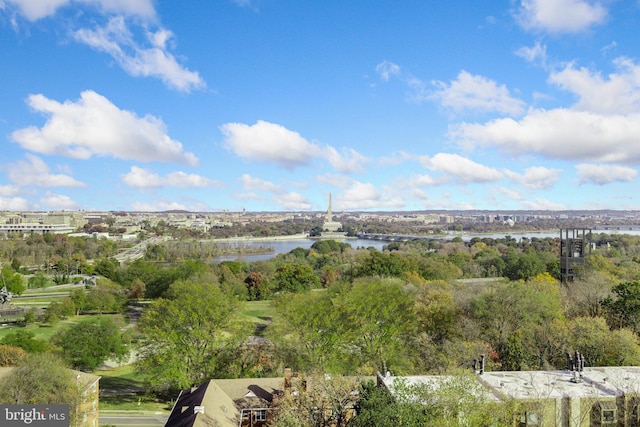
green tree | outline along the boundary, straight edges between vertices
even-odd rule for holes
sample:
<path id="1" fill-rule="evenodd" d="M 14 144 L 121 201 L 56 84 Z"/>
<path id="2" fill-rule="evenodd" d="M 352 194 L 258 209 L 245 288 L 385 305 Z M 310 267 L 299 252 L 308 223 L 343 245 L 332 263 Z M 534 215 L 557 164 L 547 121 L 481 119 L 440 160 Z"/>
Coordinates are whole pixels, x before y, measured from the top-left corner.
<path id="1" fill-rule="evenodd" d="M 345 358 L 353 364 L 352 371 L 370 375 L 382 367 L 384 361 L 399 371 L 408 369 L 412 364 L 407 338 L 415 334 L 416 321 L 413 309 L 414 296 L 411 288 L 405 288 L 399 279 L 361 279 L 339 290 L 332 299 L 334 310 L 339 317 L 336 322 Z"/>
<path id="2" fill-rule="evenodd" d="M 352 427 L 365 427 L 394 426 L 398 426 L 398 409 L 396 402 L 388 391 L 383 387 L 378 387 L 374 381 L 368 381 L 361 384 L 359 392 L 359 399 L 355 407 L 356 412 L 356 416 L 350 425 Z"/>
<path id="3" fill-rule="evenodd" d="M 336 348 L 338 338 L 336 328 L 338 321 L 330 295 L 325 292 L 308 292 L 291 295 L 283 295 L 272 303 L 276 313 L 272 325 L 268 330 L 268 338 L 275 343 L 281 357 L 287 365 L 299 371 L 314 372 L 324 372 L 337 369 L 333 366 L 336 362 Z"/>
<path id="4" fill-rule="evenodd" d="M 313 270 L 308 264 L 296 263 L 285 263 L 278 268 L 274 275 L 274 280 L 277 290 L 288 292 L 299 292 L 319 287 L 320 281 L 318 277 Z"/>
<path id="5" fill-rule="evenodd" d="M 518 360 L 510 359 L 504 368 L 518 366 L 524 369 L 542 368 L 563 359 L 562 338 L 555 336 L 556 332 L 561 333 L 563 316 L 559 296 L 559 285 L 555 282 L 549 283 L 547 275 L 542 275 L 540 280 L 535 280 L 525 283 L 520 281 L 494 285 L 472 302 L 472 315 L 479 323 L 478 337 L 491 344 L 501 357 L 518 355 Z M 512 337 L 516 332 L 522 336 Z M 552 331 L 549 325 L 555 325 Z"/>
<path id="6" fill-rule="evenodd" d="M 144 298 L 145 294 L 146 286 L 144 282 L 138 278 L 136 278 L 132 283 L 129 289 L 129 298 L 137 299 L 141 299 Z"/>
<path id="7" fill-rule="evenodd" d="M 9 404 L 70 404 L 72 407 L 80 401 L 80 391 L 73 372 L 67 368 L 59 358 L 50 353 L 29 354 L 0 384 L 0 403 Z M 74 411 L 71 411 L 71 425 L 74 425 Z"/>
<path id="8" fill-rule="evenodd" d="M 583 355 L 588 366 L 628 366 L 640 364 L 640 346 L 636 335 L 630 329 L 622 329 L 610 331 L 605 319 L 601 317 L 579 317 L 569 322 L 570 338 L 568 345 L 575 351 L 579 351 Z"/>
<path id="9" fill-rule="evenodd" d="M 621 283 L 613 287 L 612 291 L 615 297 L 609 297 L 604 300 L 603 304 L 608 314 L 608 317 L 612 326 L 617 328 L 626 327 L 630 328 L 640 334 L 640 280 L 634 281 Z"/>
<path id="10" fill-rule="evenodd" d="M 17 331 L 5 335 L 0 342 L 5 345 L 7 345 L 21 348 L 29 353 L 37 353 L 44 352 L 48 346 L 46 342 L 35 338 L 35 334 L 29 330 L 19 329 Z"/>
<path id="11" fill-rule="evenodd" d="M 21 275 L 10 268 L 5 268 L 0 269 L 1 280 L 0 281 L 0 285 L 6 286 L 7 290 L 14 295 L 18 295 L 22 294 L 25 290 L 25 286 Z"/>
<path id="12" fill-rule="evenodd" d="M 234 316 L 238 313 L 239 302 L 234 296 L 224 293 L 216 284 L 199 284 L 188 281 L 180 281 L 171 285 L 163 298 L 158 299 L 143 313 L 139 322 L 139 328 L 143 335 L 138 364 L 139 371 L 145 374 L 150 385 L 159 390 L 173 390 L 186 388 L 199 383 L 207 378 L 215 378 L 219 369 L 218 360 L 224 345 L 232 343 Z"/>
<path id="13" fill-rule="evenodd" d="M 117 324 L 109 317 L 97 317 L 80 322 L 61 332 L 52 337 L 52 342 L 60 348 L 63 357 L 73 368 L 85 371 L 93 371 L 109 358 L 122 359 L 128 352 L 122 338 L 122 334 Z"/>
<path id="14" fill-rule="evenodd" d="M 419 330 L 427 333 L 436 344 L 443 344 L 445 340 L 449 339 L 455 336 L 457 332 L 458 309 L 452 295 L 446 282 L 429 282 L 418 289 L 415 302 L 415 308 Z"/>

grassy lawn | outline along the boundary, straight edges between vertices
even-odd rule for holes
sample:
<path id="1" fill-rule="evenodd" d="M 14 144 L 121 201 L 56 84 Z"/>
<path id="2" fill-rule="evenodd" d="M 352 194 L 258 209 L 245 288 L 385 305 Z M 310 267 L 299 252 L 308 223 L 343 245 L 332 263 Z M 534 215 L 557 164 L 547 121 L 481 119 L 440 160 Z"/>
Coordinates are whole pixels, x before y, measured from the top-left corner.
<path id="1" fill-rule="evenodd" d="M 152 396 L 145 393 L 144 385 L 142 376 L 136 371 L 131 364 L 111 369 L 97 371 L 93 374 L 100 376 L 100 410 L 145 411 L 171 411 L 170 403 L 159 400 Z"/>
<path id="2" fill-rule="evenodd" d="M 68 327 L 83 320 L 90 318 L 91 317 L 86 315 L 84 316 L 72 316 L 65 320 L 62 320 L 53 324 L 30 324 L 26 326 L 12 326 L 0 328 L 0 340 L 6 335 L 17 331 L 18 330 L 27 330 L 34 333 L 34 338 L 46 341 L 48 342 L 51 337 L 60 330 Z M 116 318 L 116 322 L 123 325 L 127 323 L 126 316 L 120 314 L 110 315 L 102 315 L 105 316 L 112 316 Z"/>
<path id="3" fill-rule="evenodd" d="M 263 323 L 271 319 L 272 315 L 271 301 L 247 301 L 243 313 L 246 318 L 256 323 Z"/>
<path id="4" fill-rule="evenodd" d="M 32 324 L 25 326 L 13 326 L 0 328 L 0 340 L 7 334 L 16 332 L 18 330 L 27 330 L 34 333 L 34 338 L 46 341 L 48 342 L 51 337 L 59 330 L 67 327 L 72 324 L 77 322 L 77 318 L 75 317 L 69 319 L 57 322 L 51 325 L 39 324 Z"/>

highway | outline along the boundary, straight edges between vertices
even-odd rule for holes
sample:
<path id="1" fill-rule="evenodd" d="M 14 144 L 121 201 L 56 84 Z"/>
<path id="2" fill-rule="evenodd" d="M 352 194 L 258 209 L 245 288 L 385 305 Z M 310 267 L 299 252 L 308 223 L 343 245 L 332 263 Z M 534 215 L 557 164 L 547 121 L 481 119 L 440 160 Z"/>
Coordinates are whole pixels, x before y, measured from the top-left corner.
<path id="1" fill-rule="evenodd" d="M 167 237 L 158 236 L 153 236 L 137 244 L 133 247 L 121 252 L 114 256 L 115 259 L 121 263 L 131 262 L 143 257 L 147 246 L 153 244 L 158 244 L 170 238 Z"/>

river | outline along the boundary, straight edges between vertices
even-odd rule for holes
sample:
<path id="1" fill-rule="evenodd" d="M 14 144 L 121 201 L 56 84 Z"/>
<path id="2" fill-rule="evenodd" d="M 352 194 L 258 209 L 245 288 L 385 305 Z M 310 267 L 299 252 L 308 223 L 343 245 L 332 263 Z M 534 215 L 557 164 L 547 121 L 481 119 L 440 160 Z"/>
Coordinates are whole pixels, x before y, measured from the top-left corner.
<path id="1" fill-rule="evenodd" d="M 216 258 L 217 262 L 228 260 L 245 260 L 250 262 L 268 260 L 280 254 L 287 253 L 296 248 L 309 249 L 318 239 L 300 238 L 286 240 L 281 237 L 280 240 L 244 240 L 236 242 L 225 242 L 250 247 L 270 248 L 274 250 L 265 254 L 246 255 L 242 256 L 236 255 L 229 255 Z M 457 237 L 461 237 L 463 241 L 469 241 L 474 237 L 483 238 L 500 239 L 509 236 L 519 242 L 523 238 L 531 239 L 535 237 L 540 239 L 549 238 L 560 238 L 560 230 L 554 231 L 538 231 L 506 233 L 452 233 L 445 236 L 434 236 L 434 238 L 441 238 L 449 240 Z M 354 248 L 367 248 L 372 247 L 381 252 L 382 247 L 392 242 L 379 240 L 359 239 L 337 239 L 343 242 L 349 244 Z M 622 231 L 614 230 L 600 230 L 592 229 L 593 233 L 623 234 L 636 235 L 640 235 L 640 230 L 626 230 Z"/>

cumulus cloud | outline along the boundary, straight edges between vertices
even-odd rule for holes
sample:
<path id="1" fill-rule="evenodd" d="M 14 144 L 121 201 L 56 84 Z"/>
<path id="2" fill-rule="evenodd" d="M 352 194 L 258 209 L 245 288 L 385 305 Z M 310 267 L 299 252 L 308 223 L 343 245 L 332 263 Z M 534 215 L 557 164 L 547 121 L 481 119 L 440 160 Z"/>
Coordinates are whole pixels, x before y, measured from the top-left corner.
<path id="1" fill-rule="evenodd" d="M 438 180 L 427 174 L 415 174 L 407 178 L 396 178 L 393 183 L 395 187 L 403 189 L 416 189 L 430 186 L 439 184 Z"/>
<path id="2" fill-rule="evenodd" d="M 576 94 L 579 99 L 572 109 L 604 114 L 625 114 L 640 111 L 640 66 L 634 63 L 631 59 L 620 57 L 613 62 L 618 72 L 610 74 L 605 78 L 598 72 L 592 71 L 584 67 L 576 68 L 574 64 L 570 64 L 561 70 L 553 73 L 549 76 L 549 81 L 557 85 L 562 89 Z"/>
<path id="3" fill-rule="evenodd" d="M 604 185 L 616 182 L 630 182 L 636 179 L 637 175 L 637 171 L 635 169 L 628 167 L 616 165 L 590 164 L 579 164 L 575 166 L 580 184 L 587 184 Z"/>
<path id="4" fill-rule="evenodd" d="M 453 181 L 464 184 L 467 183 L 480 183 L 493 182 L 502 179 L 503 175 L 498 170 L 482 165 L 460 155 L 448 153 L 439 153 L 431 157 L 425 156 L 421 158 L 421 164 L 425 167 L 433 171 L 441 172 L 445 175 L 437 181 L 442 182 L 448 182 Z"/>
<path id="5" fill-rule="evenodd" d="M 452 81 L 448 84 L 440 81 L 435 81 L 431 83 L 438 89 L 431 94 L 431 98 L 440 102 L 442 106 L 457 112 L 468 110 L 484 112 L 496 112 L 515 115 L 522 113 L 525 104 L 522 101 L 512 97 L 505 85 L 499 85 L 494 81 L 482 76 L 472 74 L 463 70 L 458 75 L 456 80 Z"/>
<path id="6" fill-rule="evenodd" d="M 0 197 L 13 196 L 15 196 L 19 194 L 20 190 L 18 186 L 16 185 L 0 185 Z"/>
<path id="7" fill-rule="evenodd" d="M 74 210 L 79 209 L 80 205 L 74 201 L 69 197 L 65 195 L 57 194 L 51 192 L 47 192 L 46 196 L 40 199 L 40 203 L 45 207 L 54 210 Z"/>
<path id="8" fill-rule="evenodd" d="M 24 17 L 30 21 L 35 21 L 53 15 L 61 8 L 72 4 L 77 5 L 88 5 L 97 7 L 100 11 L 114 13 L 122 13 L 128 15 L 147 18 L 151 18 L 155 16 L 155 11 L 152 0 L 47 0 L 4 0 L 9 4 L 14 5 Z"/>
<path id="9" fill-rule="evenodd" d="M 367 159 L 354 150 L 346 149 L 342 153 L 330 146 L 322 146 L 308 141 L 298 133 L 279 125 L 260 120 L 255 125 L 248 125 L 240 123 L 226 123 L 219 128 L 225 137 L 224 144 L 226 148 L 242 158 L 253 161 L 274 163 L 288 170 L 292 170 L 298 167 L 309 165 L 315 159 L 321 158 L 327 160 L 337 171 L 345 173 L 361 171 Z"/>
<path id="10" fill-rule="evenodd" d="M 27 102 L 32 109 L 49 117 L 43 128 L 29 127 L 13 132 L 11 138 L 27 150 L 45 154 L 52 154 L 82 159 L 87 159 L 94 155 L 115 157 L 128 160 L 174 162 L 195 165 L 199 162 L 194 154 L 184 152 L 182 144 L 170 138 L 166 133 L 166 127 L 160 119 L 150 115 L 140 118 L 135 113 L 120 109 L 103 96 L 91 91 L 83 91 L 78 102 L 68 101 L 61 103 L 47 98 L 42 94 L 30 95 Z"/>
<path id="11" fill-rule="evenodd" d="M 555 169 L 539 166 L 527 168 L 523 174 L 519 174 L 515 172 L 505 169 L 504 172 L 511 180 L 520 184 L 530 189 L 538 190 L 551 188 L 558 180 L 559 176 L 562 171 L 561 169 Z"/>
<path id="12" fill-rule="evenodd" d="M 284 209 L 297 210 L 309 210 L 312 206 L 311 202 L 304 196 L 299 193 L 287 191 L 284 187 L 271 182 L 254 177 L 248 174 L 244 174 L 239 178 L 243 188 L 249 192 L 238 196 L 244 199 L 263 199 L 269 197 Z"/>
<path id="13" fill-rule="evenodd" d="M 141 168 L 136 166 L 132 166 L 129 172 L 121 176 L 122 180 L 129 186 L 139 188 L 149 188 L 172 187 L 184 188 L 203 187 L 208 187 L 216 185 L 220 185 L 220 183 L 214 180 L 195 174 L 190 174 L 180 171 L 173 172 L 165 176 L 161 176 L 147 169 Z"/>
<path id="14" fill-rule="evenodd" d="M 522 209 L 527 210 L 562 210 L 567 209 L 565 205 L 544 199 L 539 198 L 534 200 L 525 200 L 521 202 Z"/>
<path id="15" fill-rule="evenodd" d="M 312 204 L 310 202 L 306 197 L 299 193 L 295 192 L 286 192 L 288 193 L 274 195 L 273 200 L 277 203 L 283 208 L 289 210 L 309 210 L 312 208 Z"/>
<path id="16" fill-rule="evenodd" d="M 36 209 L 37 207 L 24 198 L 18 197 L 0 197 L 0 210 L 9 211 L 27 211 Z"/>
<path id="17" fill-rule="evenodd" d="M 586 30 L 594 25 L 603 23 L 606 19 L 608 14 L 607 10 L 599 1 L 579 0 L 522 0 L 521 5 L 516 14 L 516 18 L 522 27 L 529 30 L 540 30 L 555 33 L 574 33 Z"/>
<path id="18" fill-rule="evenodd" d="M 26 186 L 31 185 L 45 187 L 82 187 L 87 184 L 76 180 L 70 176 L 62 174 L 51 174 L 48 166 L 43 160 L 36 156 L 31 154 L 26 154 L 27 161 L 19 161 L 15 163 L 8 164 L 4 166 L 8 178 L 18 186 Z"/>
<path id="19" fill-rule="evenodd" d="M 640 163 L 640 145 L 636 143 L 640 138 L 640 113 L 624 115 L 604 115 L 588 112 L 565 109 L 531 110 L 523 119 L 501 118 L 482 124 L 464 123 L 450 127 L 449 136 L 463 146 L 471 149 L 476 146 L 495 146 L 505 151 L 516 154 L 531 153 L 539 154 L 549 158 L 601 162 Z"/>
<path id="20" fill-rule="evenodd" d="M 185 92 L 206 87 L 205 82 L 197 72 L 190 71 L 180 64 L 172 54 L 168 51 L 167 42 L 173 38 L 173 33 L 165 29 L 146 33 L 146 45 L 137 42 L 122 16 L 111 18 L 105 27 L 93 30 L 87 29 L 78 30 L 73 34 L 76 40 L 102 52 L 109 54 L 126 72 L 135 77 L 155 77 L 161 79 L 168 87 Z"/>
<path id="21" fill-rule="evenodd" d="M 335 209 L 345 210 L 362 209 L 389 208 L 393 208 L 402 209 L 405 205 L 404 201 L 398 197 L 388 197 L 381 193 L 373 184 L 356 181 L 352 181 L 351 185 L 340 194 L 337 194 L 334 199 L 334 203 Z"/>
<path id="22" fill-rule="evenodd" d="M 269 181 L 263 180 L 252 176 L 248 174 L 243 174 L 240 178 L 240 182 L 245 190 L 253 191 L 257 191 L 269 193 L 283 193 L 286 191 L 283 187 L 273 183 Z"/>

